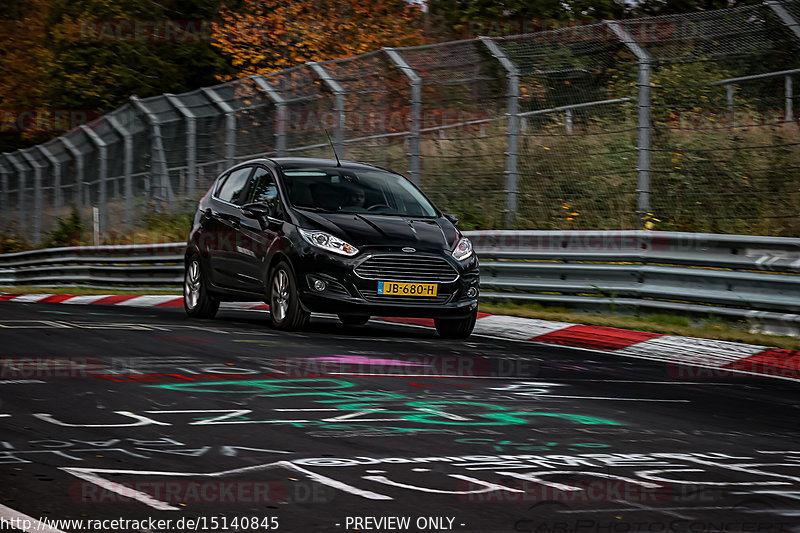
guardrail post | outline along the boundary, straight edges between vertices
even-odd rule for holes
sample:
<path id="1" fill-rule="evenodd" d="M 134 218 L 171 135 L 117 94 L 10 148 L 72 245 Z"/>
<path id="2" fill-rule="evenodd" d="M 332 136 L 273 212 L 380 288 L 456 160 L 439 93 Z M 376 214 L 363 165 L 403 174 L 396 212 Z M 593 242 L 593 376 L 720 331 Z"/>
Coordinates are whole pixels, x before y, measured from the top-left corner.
<path id="1" fill-rule="evenodd" d="M 132 181 L 133 165 L 133 142 L 132 135 L 120 122 L 114 115 L 108 115 L 106 119 L 111 127 L 123 140 L 123 150 L 124 154 L 123 169 L 125 193 L 125 206 L 124 223 L 126 230 L 132 230 L 132 209 L 133 187 Z"/>
<path id="2" fill-rule="evenodd" d="M 188 173 L 187 186 L 185 192 L 189 198 L 194 198 L 195 194 L 197 176 L 196 133 L 196 116 L 175 96 L 167 93 L 166 97 L 169 102 L 181 113 L 185 120 L 186 128 L 186 141 L 187 175 Z"/>
<path id="3" fill-rule="evenodd" d="M 33 168 L 34 174 L 34 196 L 33 219 L 33 242 L 36 247 L 41 243 L 41 231 L 42 227 L 41 223 L 42 209 L 42 165 L 31 156 L 29 152 L 31 148 L 24 150 L 20 150 L 20 154 L 25 160 L 29 167 Z"/>
<path id="4" fill-rule="evenodd" d="M 651 140 L 651 91 L 650 87 L 651 71 L 651 55 L 616 21 L 605 21 L 606 24 L 617 37 L 637 58 L 638 72 L 638 89 L 637 106 L 638 110 L 637 133 L 637 212 L 640 223 L 643 227 L 647 214 L 651 211 L 650 196 L 650 162 Z"/>
<path id="5" fill-rule="evenodd" d="M 236 158 L 235 154 L 236 148 L 236 118 L 234 109 L 228 103 L 223 100 L 210 88 L 204 88 L 200 91 L 225 115 L 226 132 L 225 139 L 225 158 L 228 166 L 235 164 Z"/>
<path id="6" fill-rule="evenodd" d="M 99 216 L 99 232 L 104 231 L 107 221 L 107 197 L 106 184 L 108 177 L 108 168 L 107 145 L 94 131 L 84 124 L 79 127 L 83 131 L 98 150 L 99 166 L 99 196 L 98 200 Z"/>
<path id="7" fill-rule="evenodd" d="M 507 79 L 507 108 L 506 115 L 507 119 L 506 138 L 506 166 L 505 170 L 506 176 L 506 215 L 505 226 L 509 229 L 513 227 L 518 210 L 518 148 L 519 126 L 519 82 L 520 72 L 516 65 L 505 53 L 495 41 L 488 37 L 481 36 L 480 39 L 490 52 L 500 63 L 506 71 Z"/>
<path id="8" fill-rule="evenodd" d="M 793 115 L 793 104 L 792 100 L 793 96 L 793 91 L 792 80 L 791 75 L 786 75 L 785 78 L 784 88 L 785 90 L 785 113 L 784 122 L 791 122 L 794 120 Z"/>
<path id="9" fill-rule="evenodd" d="M 273 87 L 260 76 L 255 75 L 250 77 L 257 87 L 266 93 L 275 106 L 277 115 L 275 127 L 275 150 L 278 157 L 283 157 L 286 153 L 286 127 L 288 107 L 285 100 L 274 87 Z"/>
<path id="10" fill-rule="evenodd" d="M 75 193 L 77 198 L 76 207 L 81 211 L 85 206 L 83 191 L 83 187 L 85 168 L 83 154 L 64 136 L 57 138 L 74 159 L 76 168 L 76 188 Z"/>
<path id="11" fill-rule="evenodd" d="M 383 49 L 389 58 L 396 67 L 400 69 L 409 80 L 410 87 L 409 162 L 409 175 L 413 183 L 419 186 L 421 181 L 420 162 L 421 151 L 420 146 L 421 111 L 422 101 L 421 93 L 422 79 L 418 74 L 407 62 L 397 49 L 385 47 Z"/>
<path id="12" fill-rule="evenodd" d="M 53 169 L 53 205 L 54 213 L 57 217 L 63 204 L 63 201 L 61 187 L 61 173 L 62 169 L 60 161 L 43 145 L 38 145 L 37 148 L 40 152 L 49 162 Z"/>
<path id="13" fill-rule="evenodd" d="M 316 62 L 308 62 L 307 64 L 322 80 L 325 84 L 334 93 L 334 111 L 336 118 L 334 137 L 333 141 L 336 151 L 340 158 L 344 158 L 344 154 L 343 150 L 344 146 L 345 106 L 344 95 L 345 92 L 341 85 L 337 82 L 323 66 Z"/>
<path id="14" fill-rule="evenodd" d="M 156 201 L 156 212 L 160 213 L 165 206 L 168 211 L 173 196 L 169 179 L 168 171 L 162 136 L 160 128 L 160 122 L 154 113 L 148 109 L 144 103 L 136 96 L 132 96 L 131 101 L 135 109 L 139 111 L 146 119 L 151 126 L 152 136 L 151 148 L 153 153 L 151 170 L 155 171 L 154 174 L 160 174 L 160 187 L 162 196 L 154 198 Z"/>

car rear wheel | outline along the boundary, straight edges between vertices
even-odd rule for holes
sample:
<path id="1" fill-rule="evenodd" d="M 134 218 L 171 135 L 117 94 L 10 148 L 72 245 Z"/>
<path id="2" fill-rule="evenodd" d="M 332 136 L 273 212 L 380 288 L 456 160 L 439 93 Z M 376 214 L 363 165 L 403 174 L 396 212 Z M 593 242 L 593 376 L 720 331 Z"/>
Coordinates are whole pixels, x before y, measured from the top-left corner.
<path id="1" fill-rule="evenodd" d="M 192 256 L 186 266 L 184 286 L 184 307 L 188 316 L 196 318 L 213 318 L 216 314 L 219 307 L 220 301 L 210 295 L 207 288 L 205 276 L 198 256 Z"/>
<path id="2" fill-rule="evenodd" d="M 469 337 L 473 330 L 477 319 L 477 309 L 466 318 L 452 319 L 442 319 L 438 318 L 434 320 L 436 329 L 441 338 L 457 339 L 461 339 Z"/>
<path id="3" fill-rule="evenodd" d="M 281 261 L 273 270 L 269 286 L 270 321 L 276 329 L 287 330 L 300 329 L 307 324 L 310 314 L 302 309 L 299 299 L 296 282 L 293 273 L 287 263 Z"/>
<path id="4" fill-rule="evenodd" d="M 339 314 L 338 316 L 341 322 L 346 326 L 358 326 L 366 324 L 371 317 L 367 315 L 355 315 Z"/>

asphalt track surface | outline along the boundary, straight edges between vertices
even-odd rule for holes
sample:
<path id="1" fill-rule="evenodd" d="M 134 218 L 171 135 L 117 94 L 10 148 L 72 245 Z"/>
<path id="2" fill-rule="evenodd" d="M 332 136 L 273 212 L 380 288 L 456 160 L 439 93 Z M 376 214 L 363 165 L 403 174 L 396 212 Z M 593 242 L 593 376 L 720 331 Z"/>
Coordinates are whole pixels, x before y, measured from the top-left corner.
<path id="1" fill-rule="evenodd" d="M 295 532 L 390 531 L 551 532 L 555 533 L 800 531 L 800 426 L 796 384 L 621 358 L 609 354 L 474 336 L 467 341 L 443 341 L 431 329 L 372 322 L 363 327 L 344 328 L 333 318 L 317 317 L 303 333 L 281 333 L 268 327 L 265 313 L 224 311 L 213 321 L 188 320 L 181 309 L 126 309 L 0 302 L 0 531 L 20 526 L 39 532 L 45 519 L 78 519 L 81 523 L 59 524 L 50 531 L 290 531 Z M 116 519 L 137 520 L 141 523 L 97 523 Z"/>

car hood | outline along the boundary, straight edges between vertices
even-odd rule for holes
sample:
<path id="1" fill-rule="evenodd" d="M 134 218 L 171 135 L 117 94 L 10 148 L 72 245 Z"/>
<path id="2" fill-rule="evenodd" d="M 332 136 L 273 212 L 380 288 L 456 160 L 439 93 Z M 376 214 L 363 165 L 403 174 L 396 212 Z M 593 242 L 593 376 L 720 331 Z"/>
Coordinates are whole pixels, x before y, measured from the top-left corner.
<path id="1" fill-rule="evenodd" d="M 403 247 L 408 246 L 421 250 L 448 250 L 455 246 L 457 231 L 447 219 L 441 218 L 437 219 L 363 214 L 343 214 L 303 212 L 301 217 L 309 223 L 300 225 L 306 229 L 318 229 L 326 231 L 345 240 L 356 247 L 381 246 Z"/>

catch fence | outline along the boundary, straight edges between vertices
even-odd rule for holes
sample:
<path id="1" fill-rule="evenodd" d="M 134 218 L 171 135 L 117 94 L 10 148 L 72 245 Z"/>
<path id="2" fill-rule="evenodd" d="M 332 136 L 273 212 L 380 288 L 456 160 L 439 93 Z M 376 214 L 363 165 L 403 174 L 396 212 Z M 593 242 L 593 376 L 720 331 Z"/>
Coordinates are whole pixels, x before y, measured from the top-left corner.
<path id="1" fill-rule="evenodd" d="M 650 229 L 785 236 L 800 236 L 800 108 L 793 83 L 800 73 L 800 1 L 768 1 L 757 6 L 588 24 L 524 35 L 487 37 L 423 46 L 379 50 L 345 59 L 313 63 L 177 95 L 136 98 L 118 109 L 39 146 L 0 155 L 0 228 L 11 228 L 37 244 L 75 204 L 88 224 L 91 207 L 98 207 L 100 230 L 109 244 L 115 244 L 114 233 L 135 228 L 149 213 L 190 211 L 215 177 L 229 165 L 257 157 L 290 156 L 332 157 L 325 129 L 344 158 L 369 162 L 405 173 L 445 211 L 456 213 L 465 229 Z"/>

